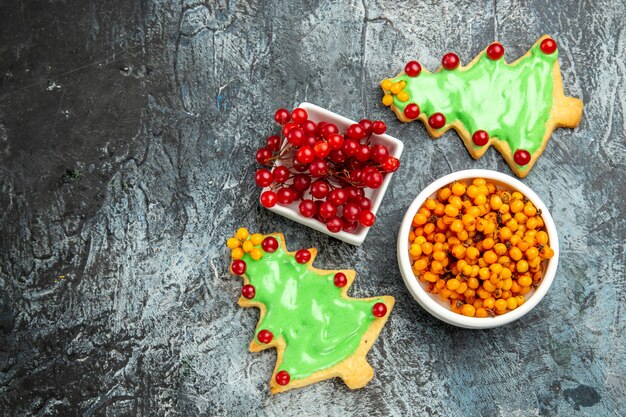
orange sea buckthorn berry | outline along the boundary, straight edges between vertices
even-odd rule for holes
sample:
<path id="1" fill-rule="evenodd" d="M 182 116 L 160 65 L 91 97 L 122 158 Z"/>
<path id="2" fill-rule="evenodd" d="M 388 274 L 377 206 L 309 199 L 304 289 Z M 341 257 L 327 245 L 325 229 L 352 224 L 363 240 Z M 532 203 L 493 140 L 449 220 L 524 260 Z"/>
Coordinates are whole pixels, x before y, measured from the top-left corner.
<path id="1" fill-rule="evenodd" d="M 547 233 L 543 231 L 539 231 L 535 236 L 535 238 L 540 245 L 546 245 L 548 242 L 548 237 Z"/>
<path id="2" fill-rule="evenodd" d="M 490 275 L 490 270 L 486 267 L 481 267 L 479 271 L 479 275 L 478 275 L 481 280 L 485 280 L 489 279 Z"/>
<path id="3" fill-rule="evenodd" d="M 516 244 L 518 245 L 516 245 L 519 250 L 523 252 L 526 252 L 530 246 L 527 240 L 526 239 L 522 239 L 521 241 Z"/>
<path id="4" fill-rule="evenodd" d="M 474 296 L 474 301 L 473 299 L 472 304 L 476 309 L 484 307 L 483 306 L 483 300 L 479 298 L 475 298 Z M 466 301 L 469 302 L 469 300 Z"/>
<path id="5" fill-rule="evenodd" d="M 476 218 L 470 214 L 464 214 L 462 217 L 461 222 L 462 220 L 463 225 L 468 226 L 474 226 L 476 222 Z"/>
<path id="6" fill-rule="evenodd" d="M 426 238 L 423 236 L 417 236 L 415 239 L 414 243 L 420 245 L 426 242 Z"/>
<path id="7" fill-rule="evenodd" d="M 554 250 L 548 246 L 544 246 L 544 247 L 540 253 L 543 258 L 548 259 L 552 258 L 554 255 Z"/>
<path id="8" fill-rule="evenodd" d="M 477 187 L 486 185 L 486 180 L 483 178 L 475 178 L 472 182 L 473 185 L 477 186 Z"/>
<path id="9" fill-rule="evenodd" d="M 518 278 L 518 284 L 522 287 L 529 287 L 531 284 L 532 286 L 532 278 L 528 275 L 523 275 Z"/>
<path id="10" fill-rule="evenodd" d="M 517 191 L 515 191 L 511 193 L 511 199 L 514 200 L 523 200 L 524 196 L 519 192 Z"/>
<path id="11" fill-rule="evenodd" d="M 459 286 L 456 290 L 457 293 L 459 294 L 463 294 L 468 290 L 468 286 L 466 282 L 461 281 Z"/>
<path id="12" fill-rule="evenodd" d="M 535 257 L 528 262 L 530 268 L 537 268 L 541 265 L 542 259 L 539 257 Z"/>
<path id="13" fill-rule="evenodd" d="M 456 233 L 457 233 L 463 230 L 464 228 L 463 224 L 461 220 L 455 219 L 450 226 L 450 230 Z"/>
<path id="14" fill-rule="evenodd" d="M 441 274 L 441 273 L 443 270 L 443 266 L 441 262 L 434 260 L 433 262 L 432 260 L 430 267 L 432 272 L 436 274 Z"/>
<path id="15" fill-rule="evenodd" d="M 496 290 L 496 286 L 488 280 L 487 280 L 483 282 L 483 289 L 491 293 L 495 291 Z"/>
<path id="16" fill-rule="evenodd" d="M 500 273 L 500 278 L 504 280 L 509 279 L 512 277 L 512 271 L 506 267 L 502 269 L 502 270 Z"/>
<path id="17" fill-rule="evenodd" d="M 423 258 L 416 260 L 413 265 L 413 270 L 416 271 L 422 271 L 426 269 L 428 265 L 428 262 L 426 258 Z"/>
<path id="18" fill-rule="evenodd" d="M 508 309 L 513 310 L 517 308 L 519 306 L 515 297 L 510 297 L 508 298 L 507 299 L 507 305 Z"/>
<path id="19" fill-rule="evenodd" d="M 476 293 L 479 297 L 480 298 L 484 300 L 490 297 L 491 297 L 491 293 L 487 291 L 483 288 L 480 288 L 476 290 Z"/>
<path id="20" fill-rule="evenodd" d="M 530 218 L 530 217 L 534 217 L 537 213 L 537 210 L 534 205 L 530 202 L 528 202 L 524 207 L 524 211 L 523 209 L 524 214 Z"/>
<path id="21" fill-rule="evenodd" d="M 247 229 L 242 227 L 243 228 L 239 228 L 236 233 L 236 238 L 242 241 L 248 238 L 249 233 Z"/>
<path id="22" fill-rule="evenodd" d="M 469 277 L 471 275 L 473 268 L 471 265 L 466 265 L 462 268 L 461 272 L 465 277 Z"/>
<path id="23" fill-rule="evenodd" d="M 428 235 L 434 232 L 435 228 L 435 225 L 432 223 L 428 223 L 424 225 L 424 234 L 427 235 Z"/>
<path id="24" fill-rule="evenodd" d="M 435 207 L 432 211 L 432 213 L 438 216 L 440 216 L 444 214 L 445 205 L 443 203 L 439 202 L 438 201 Z"/>
<path id="25" fill-rule="evenodd" d="M 433 283 L 437 281 L 438 279 L 437 275 L 431 272 L 425 272 L 423 276 L 424 280 L 428 282 L 432 282 Z"/>
<path id="26" fill-rule="evenodd" d="M 481 193 L 480 193 L 476 195 L 476 196 L 473 200 L 474 204 L 477 205 L 481 205 L 485 204 L 487 200 L 485 195 Z"/>
<path id="27" fill-rule="evenodd" d="M 506 227 L 502 227 L 504 228 L 501 228 L 498 234 L 501 240 L 506 241 L 510 240 L 512 236 L 511 230 Z"/>
<path id="28" fill-rule="evenodd" d="M 434 252 L 433 253 L 432 255 L 434 260 L 440 261 L 444 260 L 446 257 L 446 253 L 440 250 L 438 250 Z"/>
<path id="29" fill-rule="evenodd" d="M 469 186 L 468 186 L 466 190 L 466 193 L 468 197 L 472 199 L 474 198 L 478 195 L 479 191 L 477 186 L 473 184 Z"/>
<path id="30" fill-rule="evenodd" d="M 238 239 L 233 237 L 234 238 L 229 238 L 227 241 L 227 247 L 231 249 L 234 249 L 240 247 L 241 243 L 242 242 Z"/>
<path id="31" fill-rule="evenodd" d="M 464 194 L 466 190 L 466 186 L 462 183 L 459 182 L 455 182 L 452 186 L 452 193 L 457 196 L 460 196 Z"/>
<path id="32" fill-rule="evenodd" d="M 430 198 L 425 201 L 424 206 L 426 208 L 429 210 L 433 211 L 436 207 L 437 206 L 437 202 L 433 199 L 430 199 Z"/>
<path id="33" fill-rule="evenodd" d="M 524 304 L 525 302 L 526 301 L 524 296 L 523 295 L 519 295 L 515 297 L 516 301 L 517 301 L 517 305 L 520 306 Z"/>
<path id="34" fill-rule="evenodd" d="M 509 255 L 512 260 L 517 261 L 521 259 L 523 255 L 521 250 L 517 247 L 512 247 L 509 251 Z"/>
<path id="35" fill-rule="evenodd" d="M 454 278 L 450 279 L 449 279 L 446 284 L 447 288 L 451 291 L 455 291 L 460 285 L 460 281 L 458 279 Z"/>
<path id="36" fill-rule="evenodd" d="M 498 299 L 495 303 L 495 309 L 498 310 L 503 311 L 501 310 L 506 310 L 507 306 L 507 301 L 506 301 L 502 299 Z"/>
<path id="37" fill-rule="evenodd" d="M 247 253 L 251 251 L 254 247 L 254 246 L 251 241 L 247 240 L 245 242 L 244 240 L 242 247 L 244 251 L 245 252 Z"/>
<path id="38" fill-rule="evenodd" d="M 239 260 L 243 258 L 244 254 L 244 253 L 243 249 L 239 247 L 232 250 L 231 255 L 232 259 L 235 260 Z"/>
<path id="39" fill-rule="evenodd" d="M 469 237 L 469 235 L 467 231 L 465 230 L 461 230 L 461 231 L 457 233 L 457 237 L 462 241 L 466 241 Z"/>
<path id="40" fill-rule="evenodd" d="M 502 243 L 497 243 L 493 246 L 493 250 L 497 255 L 501 256 L 508 252 L 507 251 L 506 245 L 505 245 Z"/>
<path id="41" fill-rule="evenodd" d="M 446 237 L 445 234 L 441 233 L 436 233 L 434 237 L 435 242 L 437 242 L 442 243 L 446 241 Z"/>
<path id="42" fill-rule="evenodd" d="M 479 250 L 475 247 L 474 246 L 470 246 L 465 250 L 465 254 L 469 259 L 473 260 L 477 259 L 480 255 L 480 254 Z"/>
<path id="43" fill-rule="evenodd" d="M 512 213 L 517 213 L 521 212 L 524 208 L 524 202 L 518 199 L 514 199 L 510 204 L 510 209 Z"/>
<path id="44" fill-rule="evenodd" d="M 513 282 L 511 278 L 510 277 L 506 279 L 503 279 L 502 282 L 502 288 L 500 288 L 504 291 L 510 291 L 512 287 Z M 508 272 L 508 269 L 507 270 Z"/>
<path id="45" fill-rule="evenodd" d="M 525 295 L 529 293 L 531 289 L 531 287 L 529 286 L 523 286 L 525 287 L 521 287 L 520 293 L 521 295 Z"/>
<path id="46" fill-rule="evenodd" d="M 489 250 L 483 254 L 483 258 L 486 263 L 488 264 L 492 264 L 496 262 L 498 258 L 496 254 L 493 251 Z"/>
<path id="47" fill-rule="evenodd" d="M 534 231 L 537 227 L 537 222 L 536 218 L 532 217 L 528 219 L 525 224 L 527 229 L 529 230 L 533 230 Z"/>
<path id="48" fill-rule="evenodd" d="M 480 285 L 478 279 L 474 277 L 473 277 L 468 280 L 468 288 L 476 290 Z"/>
<path id="49" fill-rule="evenodd" d="M 421 245 L 422 251 L 425 255 L 429 255 L 432 253 L 433 249 L 433 244 L 427 241 L 428 242 L 425 242 Z"/>
<path id="50" fill-rule="evenodd" d="M 493 309 L 495 306 L 496 299 L 495 298 L 490 296 L 490 297 L 487 298 L 483 300 L 483 306 L 487 309 Z"/>
<path id="51" fill-rule="evenodd" d="M 411 245 L 409 251 L 410 255 L 416 257 L 420 256 L 422 254 L 422 250 L 420 245 L 414 243 L 414 244 Z"/>
<path id="52" fill-rule="evenodd" d="M 519 273 L 523 273 L 528 271 L 529 267 L 529 265 L 527 261 L 523 260 L 520 260 L 517 262 L 516 269 Z"/>
<path id="53" fill-rule="evenodd" d="M 413 221 L 415 224 L 420 226 L 426 224 L 428 219 L 427 218 L 425 214 L 421 213 L 418 213 L 414 216 Z"/>
<path id="54" fill-rule="evenodd" d="M 493 248 L 495 244 L 495 240 L 489 237 L 487 238 L 485 238 L 482 242 L 483 249 L 488 250 Z"/>
<path id="55" fill-rule="evenodd" d="M 451 195 L 448 200 L 448 203 L 460 210 L 463 206 L 463 202 L 460 198 L 460 197 L 455 195 Z"/>
<path id="56" fill-rule="evenodd" d="M 474 317 L 476 312 L 475 307 L 469 304 L 464 304 L 461 309 L 461 313 L 465 316 L 472 317 Z"/>
<path id="57" fill-rule="evenodd" d="M 445 206 L 444 212 L 447 216 L 455 218 L 459 213 L 458 208 L 452 205 L 449 204 Z"/>
<path id="58" fill-rule="evenodd" d="M 452 193 L 451 192 L 450 188 L 446 187 L 442 188 L 437 192 L 437 198 L 442 202 L 446 202 Z"/>
<path id="59" fill-rule="evenodd" d="M 482 308 L 477 308 L 475 313 L 475 317 L 481 318 L 485 318 L 488 317 L 488 314 L 486 309 L 481 307 Z"/>

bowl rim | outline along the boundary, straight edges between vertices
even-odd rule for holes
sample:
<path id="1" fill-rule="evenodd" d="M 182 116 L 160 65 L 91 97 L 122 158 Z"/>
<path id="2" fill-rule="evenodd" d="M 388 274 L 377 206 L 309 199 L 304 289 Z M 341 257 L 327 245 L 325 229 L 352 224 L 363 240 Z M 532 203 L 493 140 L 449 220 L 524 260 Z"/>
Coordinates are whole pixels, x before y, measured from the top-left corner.
<path id="1" fill-rule="evenodd" d="M 431 314 L 439 319 L 456 326 L 472 329 L 485 329 L 501 326 L 512 322 L 522 317 L 534 308 L 543 298 L 551 286 L 557 271 L 559 258 L 559 242 L 556 227 L 552 217 L 547 207 L 534 191 L 517 179 L 505 174 L 495 171 L 483 169 L 471 169 L 454 172 L 444 176 L 432 182 L 420 192 L 407 209 L 404 216 L 398 233 L 397 248 L 397 255 L 400 271 L 407 289 L 420 305 Z M 434 300 L 432 295 L 427 293 L 413 273 L 409 256 L 408 238 L 413 218 L 425 200 L 442 187 L 457 180 L 465 180 L 475 178 L 483 178 L 504 184 L 515 191 L 519 191 L 531 201 L 541 211 L 551 247 L 554 251 L 554 255 L 549 261 L 542 281 L 533 294 L 524 304 L 514 310 L 500 316 L 483 318 L 469 317 L 456 313 L 444 307 Z"/>

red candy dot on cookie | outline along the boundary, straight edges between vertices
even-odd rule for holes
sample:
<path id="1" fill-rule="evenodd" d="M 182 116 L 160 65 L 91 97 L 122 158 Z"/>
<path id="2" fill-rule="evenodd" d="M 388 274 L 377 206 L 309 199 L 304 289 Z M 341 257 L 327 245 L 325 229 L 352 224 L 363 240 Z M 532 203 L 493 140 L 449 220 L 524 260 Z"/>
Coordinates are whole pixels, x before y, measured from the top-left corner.
<path id="1" fill-rule="evenodd" d="M 339 272 L 335 274 L 334 279 L 334 285 L 341 288 L 346 286 L 347 284 L 347 278 L 345 274 L 340 272 Z"/>
<path id="2" fill-rule="evenodd" d="M 443 127 L 446 123 L 446 119 L 444 115 L 443 114 L 438 112 L 439 113 L 435 113 L 429 117 L 428 122 L 429 126 L 434 129 L 438 129 Z"/>
<path id="3" fill-rule="evenodd" d="M 408 76 L 412 77 L 415 77 L 419 75 L 421 71 L 421 65 L 416 61 L 410 61 L 406 64 L 405 68 L 405 72 Z"/>
<path id="4" fill-rule="evenodd" d="M 460 63 L 460 61 L 459 56 L 454 53 L 450 52 L 450 53 L 445 54 L 442 59 L 442 65 L 445 69 L 450 70 L 452 70 L 458 67 Z"/>
<path id="5" fill-rule="evenodd" d="M 553 39 L 549 38 L 547 38 L 542 41 L 540 45 L 540 49 L 546 54 L 551 54 L 555 52 L 557 48 L 557 44 L 556 43 Z"/>
<path id="6" fill-rule="evenodd" d="M 251 299 L 255 297 L 256 293 L 255 288 L 253 285 L 247 284 L 242 287 L 241 293 L 243 297 L 247 299 Z"/>
<path id="7" fill-rule="evenodd" d="M 502 45 L 498 42 L 494 42 L 488 47 L 486 52 L 489 59 L 493 60 L 497 60 L 501 58 L 502 57 L 504 53 L 504 49 Z"/>
<path id="8" fill-rule="evenodd" d="M 232 262 L 231 267 L 232 272 L 236 275 L 242 275 L 245 273 L 247 264 L 242 260 L 236 260 Z"/>
<path id="9" fill-rule="evenodd" d="M 525 150 L 522 149 L 518 149 L 514 154 L 514 160 L 516 164 L 521 165 L 526 165 L 530 162 L 531 156 L 529 152 Z"/>
<path id="10" fill-rule="evenodd" d="M 302 249 L 297 251 L 295 255 L 295 259 L 298 263 L 303 264 L 304 264 L 310 261 L 311 257 L 311 253 L 306 249 Z"/>
<path id="11" fill-rule="evenodd" d="M 472 139 L 473 143 L 478 146 L 482 146 L 486 145 L 489 139 L 489 136 L 487 132 L 483 130 L 478 130 L 473 134 Z"/>
<path id="12" fill-rule="evenodd" d="M 414 119 L 418 117 L 420 113 L 420 109 L 418 105 L 414 103 L 411 103 L 405 107 L 404 114 L 408 119 Z"/>
<path id="13" fill-rule="evenodd" d="M 275 379 L 277 384 L 282 385 L 284 385 L 283 386 L 288 384 L 290 380 L 290 376 L 288 372 L 283 370 L 277 373 Z"/>
<path id="14" fill-rule="evenodd" d="M 265 329 L 263 330 L 262 330 L 258 333 L 257 338 L 258 339 L 260 343 L 266 344 L 271 342 L 273 338 L 273 333 L 270 331 Z"/>
<path id="15" fill-rule="evenodd" d="M 385 304 L 380 302 L 374 305 L 372 309 L 372 312 L 375 317 L 380 317 L 378 318 L 385 316 L 387 312 L 387 308 Z"/>
<path id="16" fill-rule="evenodd" d="M 272 253 L 276 251 L 278 248 L 278 242 L 274 237 L 270 236 L 268 236 L 262 241 L 262 245 L 261 245 L 263 250 L 268 253 Z"/>

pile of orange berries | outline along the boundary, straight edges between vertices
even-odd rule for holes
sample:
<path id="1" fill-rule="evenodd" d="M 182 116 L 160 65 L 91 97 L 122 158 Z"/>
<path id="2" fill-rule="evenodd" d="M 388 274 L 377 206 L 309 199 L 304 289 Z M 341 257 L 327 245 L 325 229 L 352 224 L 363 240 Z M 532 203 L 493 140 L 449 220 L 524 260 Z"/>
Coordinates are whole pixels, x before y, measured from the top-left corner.
<path id="1" fill-rule="evenodd" d="M 540 211 L 523 194 L 500 189 L 480 177 L 470 182 L 456 182 L 440 189 L 435 198 L 428 198 L 413 218 L 409 241 L 409 251 L 413 272 L 419 280 L 427 284 L 427 290 L 450 301 L 452 311 L 471 317 L 490 317 L 512 311 L 523 304 L 532 287 L 540 284 L 543 274 L 543 262 L 554 255 L 554 251 L 548 246 L 548 237 Z"/>

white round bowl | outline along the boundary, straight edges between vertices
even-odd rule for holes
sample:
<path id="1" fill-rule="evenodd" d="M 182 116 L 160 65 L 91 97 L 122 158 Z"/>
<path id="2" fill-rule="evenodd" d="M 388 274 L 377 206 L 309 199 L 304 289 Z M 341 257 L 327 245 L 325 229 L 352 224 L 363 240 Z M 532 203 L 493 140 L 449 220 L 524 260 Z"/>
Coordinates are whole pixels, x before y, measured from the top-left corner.
<path id="1" fill-rule="evenodd" d="M 441 320 L 459 327 L 474 329 L 485 329 L 504 325 L 519 319 L 535 307 L 545 295 L 553 282 L 557 270 L 559 257 L 559 246 L 556 228 L 548 209 L 538 196 L 528 187 L 518 180 L 507 175 L 491 170 L 472 169 L 453 173 L 438 179 L 425 188 L 414 200 L 407 210 L 400 227 L 397 246 L 397 256 L 400 269 L 405 284 L 412 295 L 421 306 L 431 314 Z M 526 295 L 526 302 L 514 310 L 498 316 L 484 318 L 468 317 L 451 311 L 448 301 L 443 300 L 439 295 L 428 293 L 426 289 L 426 284 L 420 282 L 413 272 L 409 256 L 409 249 L 408 238 L 413 218 L 427 198 L 434 196 L 439 189 L 455 181 L 472 179 L 483 178 L 499 187 L 506 188 L 512 191 L 518 191 L 529 199 L 541 213 L 549 239 L 549 245 L 554 251 L 554 256 L 544 263 L 544 275 L 540 285 Z"/>

